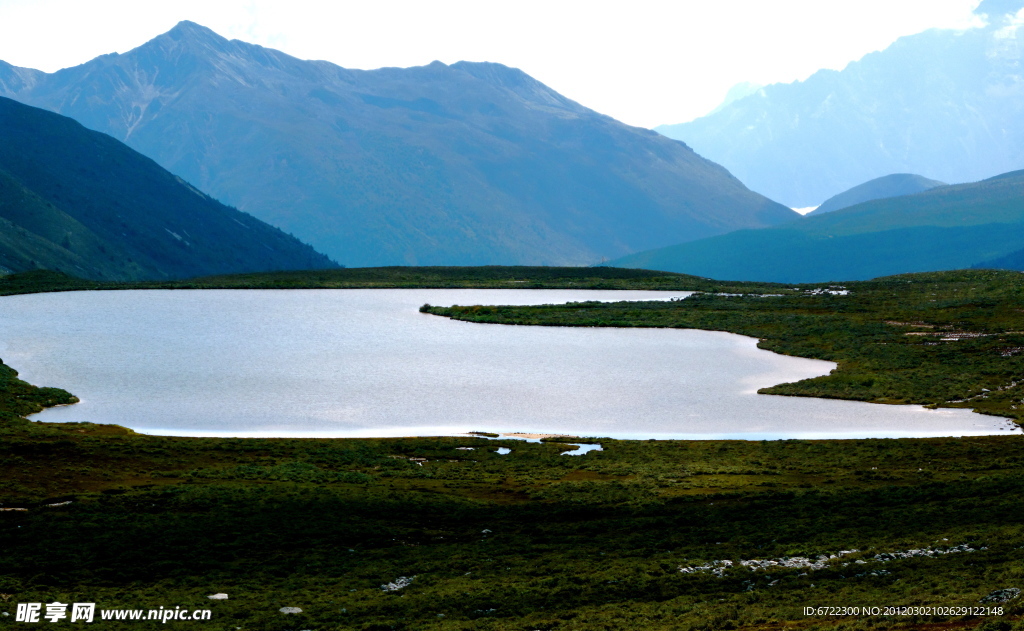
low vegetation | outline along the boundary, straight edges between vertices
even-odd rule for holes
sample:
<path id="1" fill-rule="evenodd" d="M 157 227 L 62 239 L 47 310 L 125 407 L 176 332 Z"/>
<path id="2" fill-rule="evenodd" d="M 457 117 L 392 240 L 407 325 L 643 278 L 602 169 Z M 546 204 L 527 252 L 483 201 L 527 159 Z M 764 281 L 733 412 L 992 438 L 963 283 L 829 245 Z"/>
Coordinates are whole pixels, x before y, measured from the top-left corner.
<path id="1" fill-rule="evenodd" d="M 1024 437 L 1016 435 L 964 438 L 822 441 L 620 441 L 593 437 L 604 449 L 576 457 L 567 437 L 533 443 L 480 436 L 377 439 L 231 439 L 146 436 L 113 425 L 32 423 L 23 416 L 44 406 L 74 401 L 67 392 L 30 386 L 5 367 L 0 395 L 0 604 L 0 627 L 13 627 L 18 602 L 96 602 L 99 609 L 211 608 L 211 622 L 170 622 L 172 626 L 278 631 L 301 629 L 546 630 L 878 629 L 899 628 L 1007 630 L 1024 628 L 1024 601 L 1013 588 L 1024 588 Z M 456 310 L 452 315 L 566 324 L 574 314 L 607 325 L 682 325 L 731 330 L 744 322 L 769 332 L 765 344 L 792 354 L 848 352 L 844 335 L 876 330 L 868 343 L 928 339 L 935 349 L 972 349 L 983 337 L 944 342 L 940 336 L 904 334 L 966 331 L 1011 336 L 1019 287 L 1012 277 L 980 272 L 847 285 L 848 295 L 814 293 L 812 288 L 760 288 L 784 295 L 759 298 L 709 295 L 661 304 L 578 305 L 509 311 Z M 856 615 L 806 614 L 804 607 L 879 607 Z M 153 623 L 96 621 L 101 628 L 135 628 Z M 814 344 L 781 336 L 787 321 Z M 6 280 L 56 288 L 67 279 Z M 706 281 L 671 277 L 680 284 Z M 886 607 L 944 608 L 892 610 Z"/>
<path id="2" fill-rule="evenodd" d="M 0 296 L 7 295 L 60 291 L 170 289 L 335 289 L 358 288 L 483 288 L 506 289 L 617 289 L 683 291 L 703 290 L 712 291 L 741 291 L 765 287 L 763 283 L 724 283 L 676 273 L 603 267 L 591 268 L 491 266 L 475 267 L 398 267 L 332 269 L 294 272 L 272 272 L 204 277 L 176 281 L 102 282 L 80 279 L 57 272 L 41 270 L 0 277 Z"/>

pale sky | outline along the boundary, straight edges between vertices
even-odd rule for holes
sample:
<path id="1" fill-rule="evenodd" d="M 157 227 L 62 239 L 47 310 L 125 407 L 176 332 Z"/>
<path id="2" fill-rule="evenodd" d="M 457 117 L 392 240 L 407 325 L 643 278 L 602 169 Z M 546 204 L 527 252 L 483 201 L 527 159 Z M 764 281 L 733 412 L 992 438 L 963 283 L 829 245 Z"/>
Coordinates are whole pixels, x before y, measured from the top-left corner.
<path id="1" fill-rule="evenodd" d="M 744 80 L 761 84 L 802 80 L 820 68 L 839 69 L 869 52 L 884 48 L 899 37 L 932 28 L 968 28 L 979 0 L 712 0 L 698 1 L 458 0 L 176 0 L 172 2 L 129 0 L 0 0 L 0 59 L 14 65 L 50 71 L 82 63 L 100 54 L 128 51 L 188 18 L 227 37 L 275 48 L 299 58 L 327 60 L 350 69 L 424 65 L 436 59 L 449 64 L 461 60 L 498 62 L 519 68 L 568 97 L 629 124 L 646 127 L 687 121 L 713 110 L 731 86 Z"/>

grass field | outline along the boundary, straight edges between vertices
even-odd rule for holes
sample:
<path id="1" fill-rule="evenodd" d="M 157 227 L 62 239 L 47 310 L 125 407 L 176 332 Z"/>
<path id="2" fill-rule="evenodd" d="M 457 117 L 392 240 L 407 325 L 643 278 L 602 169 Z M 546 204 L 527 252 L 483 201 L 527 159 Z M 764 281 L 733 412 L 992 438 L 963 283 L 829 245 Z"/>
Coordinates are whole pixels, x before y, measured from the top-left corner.
<path id="1" fill-rule="evenodd" d="M 415 629 L 572 630 L 983 628 L 987 631 L 1024 629 L 1024 599 L 999 590 L 1024 587 L 1024 436 L 828 441 L 620 441 L 597 438 L 604 450 L 572 457 L 568 438 L 536 443 L 467 437 L 384 439 L 228 439 L 143 436 L 113 425 L 33 423 L 23 417 L 44 406 L 73 402 L 70 393 L 27 385 L 5 366 L 0 373 L 0 509 L 0 525 L 0 613 L 0 626 L 15 628 L 16 603 L 95 602 L 100 609 L 210 608 L 210 622 L 168 622 L 170 626 L 235 630 Z M 1016 367 L 1019 355 L 995 353 L 1012 366 L 1000 373 L 985 353 L 1015 345 L 1021 290 L 1014 277 L 980 272 L 849 284 L 844 295 L 812 293 L 816 287 L 710 286 L 698 278 L 639 276 L 616 283 L 676 283 L 672 290 L 703 287 L 704 295 L 683 302 L 451 311 L 450 315 L 479 320 L 567 325 L 694 326 L 755 334 L 772 350 L 839 361 L 839 373 L 866 375 L 849 390 L 825 382 L 786 388 L 821 387 L 827 395 L 870 400 L 880 392 L 893 399 L 977 407 L 1002 414 L 1003 408 L 940 399 L 948 390 L 930 384 L 902 393 L 899 384 L 914 384 L 911 371 L 883 387 L 864 383 L 901 353 L 919 353 L 889 372 L 943 368 L 932 352 L 975 357 L 958 365 L 960 388 L 995 385 Z M 48 282 L 48 289 L 68 290 L 75 281 L 42 275 L 34 279 L 6 278 L 8 294 Z M 530 280 L 492 273 L 476 282 L 580 283 L 579 275 Z M 805 614 L 805 607 L 878 607 L 855 615 Z M 137 628 L 158 622 L 95 621 L 99 628 Z M 721 296 L 716 293 L 780 293 L 773 297 Z M 987 335 L 942 341 L 960 331 Z M 855 356 L 850 339 L 861 339 L 864 356 Z M 871 349 L 904 345 L 892 356 Z M 228 600 L 208 600 L 207 595 L 224 592 Z"/>

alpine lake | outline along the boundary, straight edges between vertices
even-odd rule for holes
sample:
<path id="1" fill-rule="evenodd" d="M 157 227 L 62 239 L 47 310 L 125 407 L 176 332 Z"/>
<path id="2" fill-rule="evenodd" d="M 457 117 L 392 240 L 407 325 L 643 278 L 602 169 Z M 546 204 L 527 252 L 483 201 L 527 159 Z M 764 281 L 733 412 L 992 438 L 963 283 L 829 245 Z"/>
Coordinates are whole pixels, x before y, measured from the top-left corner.
<path id="1" fill-rule="evenodd" d="M 780 355 L 756 348 L 756 339 L 722 332 L 694 330 L 501 326 L 461 322 L 418 312 L 421 305 L 522 305 L 683 299 L 689 292 L 640 291 L 433 289 L 314 290 L 170 290 L 43 293 L 0 299 L 0 355 L 29 382 L 62 387 L 82 399 L 75 405 L 48 409 L 33 418 L 44 421 L 114 423 L 143 433 L 186 436 L 285 437 L 368 437 L 450 435 L 473 431 L 535 433 L 639 439 L 749 439 L 961 436 L 1005 433 L 1010 426 L 1005 420 L 968 411 L 811 398 L 757 395 L 757 389 L 828 374 L 834 363 Z"/>

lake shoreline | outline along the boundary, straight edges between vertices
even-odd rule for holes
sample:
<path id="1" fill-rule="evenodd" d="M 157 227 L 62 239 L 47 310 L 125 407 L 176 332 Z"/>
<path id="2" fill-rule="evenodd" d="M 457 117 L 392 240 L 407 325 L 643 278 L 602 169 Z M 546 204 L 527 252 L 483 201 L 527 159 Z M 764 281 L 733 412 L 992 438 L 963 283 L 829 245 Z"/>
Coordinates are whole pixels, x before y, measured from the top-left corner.
<path id="1" fill-rule="evenodd" d="M 141 432 L 179 435 L 352 437 L 409 436 L 467 431 L 484 425 L 493 431 L 551 433 L 645 439 L 764 439 L 992 434 L 1002 431 L 966 411 L 938 411 L 809 397 L 767 397 L 754 393 L 765 387 L 829 374 L 835 363 L 789 357 L 757 348 L 758 339 L 730 332 L 663 328 L 493 327 L 433 317 L 419 313 L 421 303 L 543 304 L 600 300 L 635 300 L 638 307 L 662 292 L 490 290 L 375 290 L 362 292 L 288 291 L 228 291 L 44 294 L 3 300 L 0 321 L 7 332 L 7 355 L 37 382 L 56 382 L 86 397 L 82 405 L 49 411 L 36 417 L 45 420 L 114 422 Z"/>
<path id="2" fill-rule="evenodd" d="M 846 293 L 821 284 L 789 287 L 762 283 L 726 283 L 674 274 L 607 268 L 516 268 L 487 267 L 483 268 L 373 268 L 324 272 L 290 272 L 222 277 L 163 283 L 181 289 L 197 287 L 216 288 L 242 288 L 258 286 L 267 288 L 332 287 L 367 288 L 429 285 L 450 287 L 463 283 L 491 286 L 522 287 L 525 282 L 531 286 L 552 289 L 570 286 L 577 288 L 588 283 L 617 282 L 620 286 L 668 291 L 719 290 L 712 294 L 704 294 L 701 298 L 755 295 L 759 292 L 782 292 L 764 295 L 786 297 L 816 295 L 816 299 L 835 302 L 838 298 L 828 293 Z M 128 288 L 139 289 L 153 287 L 154 283 L 99 283 L 77 279 L 49 272 L 31 272 L 0 277 L 0 294 L 8 295 L 57 291 Z M 860 394 L 837 396 L 833 393 L 808 388 L 801 383 L 788 383 L 761 389 L 763 394 L 845 400 L 868 400 L 874 403 L 901 404 L 901 400 L 882 397 L 865 397 Z M 927 407 L 973 408 L 975 412 L 1003 419 L 1020 418 L 1004 408 L 977 405 L 989 397 L 983 388 L 978 395 L 961 402 L 923 402 Z M 983 278 L 992 272 L 976 271 L 910 275 L 905 278 L 931 282 L 930 278 Z M 758 345 L 783 356 L 799 357 L 806 356 L 785 344 L 769 343 L 755 331 L 751 336 L 759 340 Z M 723 327 L 719 324 L 699 323 L 698 328 L 745 334 L 732 326 Z M 874 280 L 847 284 L 862 287 L 878 286 Z M 906 335 L 933 336 L 932 328 L 921 332 L 912 331 Z M 888 286 L 899 288 L 912 280 L 900 280 Z M 731 287 L 742 293 L 723 291 Z M 1010 279 L 1011 273 L 997 273 Z M 476 273 L 476 280 L 465 280 Z M 550 322 L 558 327 L 566 324 Z M 621 323 L 632 327 L 636 323 Z"/>

